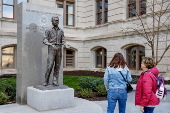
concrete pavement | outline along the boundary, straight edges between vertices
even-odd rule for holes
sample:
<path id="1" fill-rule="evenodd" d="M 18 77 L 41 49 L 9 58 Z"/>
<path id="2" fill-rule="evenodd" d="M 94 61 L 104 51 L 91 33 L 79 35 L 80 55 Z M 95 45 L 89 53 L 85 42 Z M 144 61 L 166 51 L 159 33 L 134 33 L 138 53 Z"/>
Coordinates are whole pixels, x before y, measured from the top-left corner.
<path id="1" fill-rule="evenodd" d="M 75 98 L 75 106 L 73 107 L 66 108 L 54 110 L 52 110 L 40 112 L 32 108 L 27 105 L 9 104 L 7 105 L 0 105 L 0 113 L 103 113 L 103 111 L 101 107 L 93 102 L 83 99 L 77 98 Z"/>
<path id="2" fill-rule="evenodd" d="M 72 107 L 61 109 L 46 111 L 41 112 L 43 113 L 107 113 L 107 100 L 103 101 L 90 101 L 82 99 L 77 98 L 75 99 L 76 103 L 76 106 L 74 107 Z M 0 113 L 40 113 L 40 112 L 26 105 L 21 105 L 23 106 L 16 104 L 10 104 L 6 105 L 1 105 L 0 108 Z M 170 113 L 170 103 L 168 102 L 161 102 L 160 105 L 156 106 L 155 111 L 154 113 Z M 134 103 L 135 102 L 127 102 L 127 104 L 126 113 L 142 113 L 139 110 L 139 106 L 135 106 Z M 119 113 L 118 110 L 118 104 L 115 109 L 115 113 Z"/>
<path id="3" fill-rule="evenodd" d="M 135 102 L 134 104 L 135 98 L 135 91 L 134 91 L 130 93 L 128 93 L 128 97 L 126 109 L 126 113 L 141 113 L 139 110 L 139 106 L 135 106 Z M 168 91 L 168 95 L 166 99 L 167 100 L 161 100 L 160 104 L 156 106 L 155 111 L 154 109 L 154 113 L 170 113 L 170 91 Z M 99 105 L 103 109 L 103 113 L 107 113 L 107 103 L 108 105 L 107 101 L 92 101 L 95 103 Z M 118 105 L 116 105 L 115 112 L 115 113 L 119 113 L 118 110 L 119 112 L 118 108 Z"/>
<path id="4" fill-rule="evenodd" d="M 61 109 L 46 111 L 41 112 L 43 113 L 107 113 L 107 100 L 103 101 L 89 101 L 84 99 L 76 98 L 75 99 L 76 106 L 74 107 L 72 107 Z M 26 105 L 21 105 L 23 106 L 16 104 L 10 104 L 6 105 L 0 105 L 0 113 L 42 113 Z M 129 93 L 128 96 L 127 104 L 126 113 L 142 113 L 139 110 L 139 106 L 135 106 L 134 101 L 135 92 L 131 92 L 133 93 Z M 156 107 L 154 113 L 170 113 L 170 96 L 168 96 L 166 100 L 161 100 L 161 103 L 157 106 Z M 119 113 L 118 110 L 118 105 L 117 105 L 114 113 Z M 168 94 L 170 94 L 170 91 L 168 91 Z"/>
<path id="5" fill-rule="evenodd" d="M 154 113 L 170 113 L 170 103 L 165 102 L 161 102 L 158 106 L 157 105 L 154 111 Z M 139 106 L 135 106 L 133 102 L 127 102 L 126 113 L 141 113 L 139 110 Z M 103 111 L 103 113 L 107 113 L 107 101 L 94 101 L 94 103 L 95 103 L 102 107 Z M 119 105 L 116 105 L 115 112 L 115 113 L 119 113 L 118 106 Z"/>

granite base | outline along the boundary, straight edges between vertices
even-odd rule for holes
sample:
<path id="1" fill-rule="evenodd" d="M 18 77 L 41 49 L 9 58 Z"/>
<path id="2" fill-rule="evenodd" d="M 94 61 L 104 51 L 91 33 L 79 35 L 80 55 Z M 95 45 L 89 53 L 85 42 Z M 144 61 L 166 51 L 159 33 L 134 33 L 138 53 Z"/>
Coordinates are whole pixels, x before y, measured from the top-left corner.
<path id="1" fill-rule="evenodd" d="M 31 107 L 39 111 L 53 110 L 55 109 L 64 108 L 68 107 L 75 106 L 74 97 L 74 89 L 70 88 L 62 89 L 44 90 L 40 90 L 36 88 L 32 87 L 28 87 L 27 90 L 27 104 Z"/>

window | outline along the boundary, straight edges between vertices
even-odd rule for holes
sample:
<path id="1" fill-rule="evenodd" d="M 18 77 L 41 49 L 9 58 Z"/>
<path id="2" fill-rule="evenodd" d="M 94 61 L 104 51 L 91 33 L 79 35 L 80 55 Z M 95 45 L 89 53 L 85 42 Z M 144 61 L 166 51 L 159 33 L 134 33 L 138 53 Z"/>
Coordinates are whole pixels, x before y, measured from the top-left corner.
<path id="1" fill-rule="evenodd" d="M 6 18 L 13 18 L 13 14 L 14 6 L 13 0 L 10 0 L 6 1 L 8 0 L 3 0 L 3 9 L 2 7 L 3 11 L 3 17 Z"/>
<path id="2" fill-rule="evenodd" d="M 65 49 L 64 52 L 65 52 L 64 55 L 64 68 L 74 68 L 75 66 L 74 67 L 75 57 L 75 51 L 70 49 Z"/>
<path id="3" fill-rule="evenodd" d="M 27 0 L 2 0 L 2 17 L 8 19 L 15 19 L 16 17 L 15 18 L 16 14 L 16 8 L 17 4 L 18 4 L 22 2 L 27 2 Z"/>
<path id="4" fill-rule="evenodd" d="M 8 47 L 2 48 L 2 66 L 1 64 L 2 68 L 3 69 L 13 69 L 17 66 L 15 66 L 16 59 L 15 61 L 16 57 L 16 46 L 10 46 L 12 47 Z"/>
<path id="5" fill-rule="evenodd" d="M 96 0 L 97 4 L 97 15 L 96 13 L 97 19 L 97 24 L 103 24 L 108 22 L 108 0 Z"/>
<path id="6" fill-rule="evenodd" d="M 100 48 L 96 50 L 96 67 L 99 68 L 105 68 L 106 66 L 106 49 L 102 48 Z"/>
<path id="7" fill-rule="evenodd" d="M 137 12 L 139 16 L 140 15 L 146 14 L 146 0 L 129 0 L 128 3 L 128 17 L 135 17 L 136 15 Z"/>
<path id="8" fill-rule="evenodd" d="M 74 26 L 74 0 L 57 0 L 56 3 L 58 8 L 63 8 L 64 16 L 64 25 L 70 26 Z"/>
<path id="9" fill-rule="evenodd" d="M 145 48 L 142 46 L 133 46 L 127 49 L 127 62 L 130 69 L 139 70 L 141 66 L 142 57 L 145 56 Z"/>

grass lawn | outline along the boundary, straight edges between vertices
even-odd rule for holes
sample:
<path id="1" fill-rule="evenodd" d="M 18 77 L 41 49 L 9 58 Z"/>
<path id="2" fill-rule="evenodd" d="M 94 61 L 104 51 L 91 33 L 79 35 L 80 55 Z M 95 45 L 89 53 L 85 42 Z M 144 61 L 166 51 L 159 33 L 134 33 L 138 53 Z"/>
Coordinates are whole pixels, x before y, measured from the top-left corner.
<path id="1" fill-rule="evenodd" d="M 80 78 L 85 77 L 91 77 L 97 79 L 100 77 L 86 76 L 78 76 L 64 75 L 63 78 L 63 84 L 68 86 L 69 87 L 73 88 L 74 89 L 81 89 L 78 84 L 79 84 L 79 78 L 82 77 Z M 15 83 L 16 85 L 16 78 L 1 78 L 0 81 L 0 91 L 3 91 L 5 89 L 3 88 L 7 88 L 6 87 L 11 85 L 11 83 Z"/>
<path id="2" fill-rule="evenodd" d="M 66 85 L 71 88 L 76 89 L 80 89 L 82 88 L 78 85 L 79 83 L 79 78 L 82 77 L 80 78 L 85 77 L 83 78 L 87 77 L 91 77 L 97 79 L 100 77 L 86 76 L 76 76 L 64 75 L 63 78 L 63 84 Z"/>

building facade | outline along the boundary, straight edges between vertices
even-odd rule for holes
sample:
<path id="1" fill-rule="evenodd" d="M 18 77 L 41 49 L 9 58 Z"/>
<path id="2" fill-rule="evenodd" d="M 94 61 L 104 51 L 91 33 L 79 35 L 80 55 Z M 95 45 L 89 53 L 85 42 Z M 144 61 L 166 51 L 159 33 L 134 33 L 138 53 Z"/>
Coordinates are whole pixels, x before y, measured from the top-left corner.
<path id="1" fill-rule="evenodd" d="M 142 71 L 140 67 L 142 56 L 147 56 L 151 57 L 152 54 L 151 49 L 148 45 L 147 39 L 136 31 L 130 30 L 128 28 L 138 28 L 138 30 L 142 30 L 139 15 L 140 15 L 144 18 L 144 22 L 151 26 L 152 20 L 150 13 L 148 2 L 153 0 L 87 0 L 0 0 L 0 49 L 1 47 L 0 56 L 0 73 L 16 73 L 17 66 L 16 68 L 17 36 L 17 4 L 21 2 L 26 2 L 34 4 L 42 5 L 46 6 L 62 8 L 64 9 L 64 30 L 67 44 L 71 46 L 69 49 L 64 48 L 63 55 L 64 70 L 85 70 L 100 71 L 104 71 L 107 66 L 115 53 L 120 52 L 124 55 L 132 74 L 138 74 Z M 165 76 L 170 77 L 170 48 L 168 48 L 162 59 L 157 66 L 159 69 Z M 160 58 L 165 49 L 170 45 L 170 38 L 168 34 L 168 30 L 164 29 L 160 31 L 161 38 L 159 40 L 158 54 L 159 58 Z M 169 0 L 166 0 L 165 4 L 169 4 Z M 166 23 L 170 22 L 168 17 Z M 165 14 L 170 14 L 168 10 Z"/>

